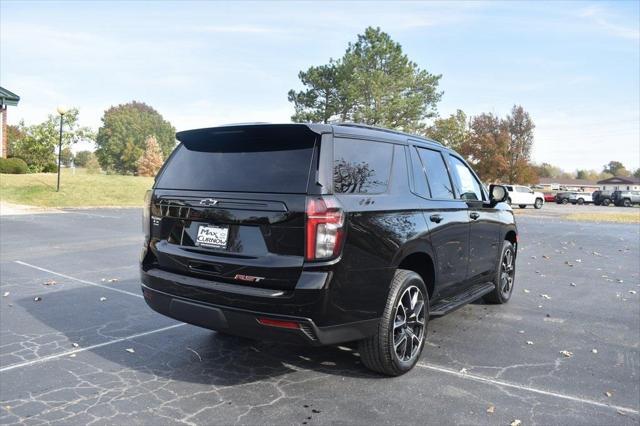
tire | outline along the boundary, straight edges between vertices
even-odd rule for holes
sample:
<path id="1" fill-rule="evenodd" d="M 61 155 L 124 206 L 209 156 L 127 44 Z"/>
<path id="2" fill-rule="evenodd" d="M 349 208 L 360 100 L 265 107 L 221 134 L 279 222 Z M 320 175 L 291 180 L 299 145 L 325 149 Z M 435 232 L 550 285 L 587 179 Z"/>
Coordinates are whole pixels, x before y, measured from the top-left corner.
<path id="1" fill-rule="evenodd" d="M 538 197 L 535 201 L 534 206 L 535 209 L 541 209 L 543 205 L 543 200 L 539 198 Z"/>
<path id="2" fill-rule="evenodd" d="M 612 201 L 608 198 L 606 198 L 602 201 L 602 205 L 605 206 L 609 206 L 611 202 Z"/>
<path id="3" fill-rule="evenodd" d="M 594 205 L 599 206 L 603 203 L 600 202 L 594 202 Z"/>
<path id="4" fill-rule="evenodd" d="M 577 201 L 578 206 L 579 205 L 583 205 L 584 204 L 584 200 L 583 198 L 579 198 Z"/>
<path id="5" fill-rule="evenodd" d="M 624 199 L 623 202 L 623 206 L 626 207 L 631 207 L 632 205 L 631 201 L 629 200 L 631 199 Z"/>
<path id="6" fill-rule="evenodd" d="M 523 209 L 527 207 L 526 206 L 525 204 L 521 204 L 520 203 L 519 208 Z"/>
<path id="7" fill-rule="evenodd" d="M 359 351 L 363 365 L 372 370 L 390 376 L 399 376 L 411 370 L 417 362 L 423 349 L 426 338 L 429 313 L 429 299 L 425 284 L 419 275 L 413 271 L 397 269 L 391 283 L 386 305 L 376 333 L 372 336 L 359 342 Z M 408 342 L 414 342 L 409 348 Z M 419 305 L 420 299 L 422 299 L 422 306 Z M 411 322 L 406 320 L 415 317 Z M 405 322 L 401 323 L 402 315 Z M 412 302 L 414 296 L 417 302 Z M 412 309 L 411 303 L 415 303 Z M 413 314 L 408 313 L 413 310 Z"/>
<path id="8" fill-rule="evenodd" d="M 498 262 L 496 276 L 494 280 L 495 287 L 493 291 L 484 296 L 484 300 L 489 303 L 496 304 L 503 304 L 508 302 L 512 294 L 515 276 L 516 262 L 515 264 L 516 256 L 514 247 L 510 241 L 505 240 L 503 244 L 502 251 Z M 505 258 L 509 253 L 511 254 L 510 261 L 510 267 L 506 267 L 509 262 L 505 263 Z"/>
<path id="9" fill-rule="evenodd" d="M 569 200 L 567 198 L 563 198 L 565 199 L 562 199 L 561 203 L 564 205 L 568 204 Z"/>

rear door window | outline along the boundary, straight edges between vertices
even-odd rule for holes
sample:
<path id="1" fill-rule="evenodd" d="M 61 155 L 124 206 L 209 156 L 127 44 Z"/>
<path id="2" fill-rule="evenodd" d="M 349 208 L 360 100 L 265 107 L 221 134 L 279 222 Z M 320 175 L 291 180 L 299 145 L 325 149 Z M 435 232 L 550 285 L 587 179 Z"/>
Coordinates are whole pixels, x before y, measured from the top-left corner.
<path id="1" fill-rule="evenodd" d="M 359 193 L 376 194 L 386 192 L 390 175 L 393 153 L 393 144 L 388 143 L 351 139 L 335 138 L 334 143 L 334 193 Z"/>
<path id="2" fill-rule="evenodd" d="M 311 167 L 314 146 L 316 142 L 317 135 L 304 126 L 248 126 L 241 128 L 226 128 L 205 129 L 186 132 L 180 136 L 182 142 L 172 155 L 157 181 L 156 187 L 162 189 L 173 189 L 211 191 L 288 193 L 306 193 Z"/>
<path id="3" fill-rule="evenodd" d="M 429 188 L 431 193 L 431 198 L 436 199 L 454 199 L 454 195 L 453 188 L 445 162 L 440 152 L 438 151 L 425 148 L 417 148 L 422 163 L 427 175 Z"/>
<path id="4" fill-rule="evenodd" d="M 427 198 L 431 197 L 426 178 L 426 173 L 423 165 L 420 159 L 415 147 L 409 146 L 412 167 L 413 179 L 413 191 L 418 195 Z"/>

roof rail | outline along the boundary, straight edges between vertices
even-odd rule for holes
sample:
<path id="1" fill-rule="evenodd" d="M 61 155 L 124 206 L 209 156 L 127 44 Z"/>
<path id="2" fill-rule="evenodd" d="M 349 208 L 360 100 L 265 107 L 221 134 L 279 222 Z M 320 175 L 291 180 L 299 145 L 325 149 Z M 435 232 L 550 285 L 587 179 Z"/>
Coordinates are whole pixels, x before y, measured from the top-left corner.
<path id="1" fill-rule="evenodd" d="M 440 142 L 421 136 L 416 135 L 400 131 L 384 128 L 374 126 L 365 124 L 349 122 L 336 122 L 331 124 L 339 126 L 359 128 L 374 130 L 399 135 L 415 138 L 418 138 L 438 145 L 442 145 Z"/>

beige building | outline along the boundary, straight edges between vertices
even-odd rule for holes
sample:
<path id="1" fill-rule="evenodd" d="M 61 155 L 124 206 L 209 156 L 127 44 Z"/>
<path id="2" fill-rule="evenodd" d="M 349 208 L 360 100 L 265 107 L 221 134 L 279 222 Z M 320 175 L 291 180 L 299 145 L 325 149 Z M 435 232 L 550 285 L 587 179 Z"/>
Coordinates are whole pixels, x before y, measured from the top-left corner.
<path id="1" fill-rule="evenodd" d="M 633 177 L 623 177 L 616 176 L 596 182 L 600 185 L 600 189 L 613 191 L 618 190 L 640 190 L 640 179 Z"/>

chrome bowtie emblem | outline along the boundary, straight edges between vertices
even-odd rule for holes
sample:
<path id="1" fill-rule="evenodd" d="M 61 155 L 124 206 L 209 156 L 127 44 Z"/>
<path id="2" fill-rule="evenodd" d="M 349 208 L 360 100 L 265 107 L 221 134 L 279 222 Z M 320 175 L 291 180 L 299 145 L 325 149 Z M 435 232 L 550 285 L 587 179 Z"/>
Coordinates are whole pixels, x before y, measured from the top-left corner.
<path id="1" fill-rule="evenodd" d="M 200 201 L 199 204 L 205 206 L 215 206 L 218 202 L 218 200 L 214 199 L 204 199 Z"/>

